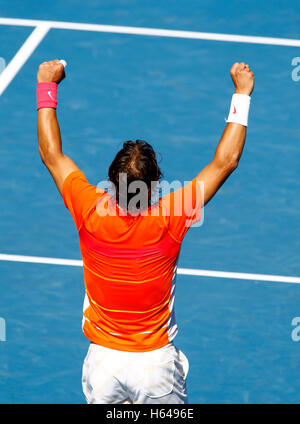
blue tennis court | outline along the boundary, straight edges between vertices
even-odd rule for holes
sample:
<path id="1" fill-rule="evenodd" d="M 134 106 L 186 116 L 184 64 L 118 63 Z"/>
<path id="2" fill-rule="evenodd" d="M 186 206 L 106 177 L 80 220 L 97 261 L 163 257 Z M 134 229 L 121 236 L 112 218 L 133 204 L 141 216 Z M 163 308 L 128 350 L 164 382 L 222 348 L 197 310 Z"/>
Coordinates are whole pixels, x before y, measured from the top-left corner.
<path id="1" fill-rule="evenodd" d="M 176 316 L 180 332 L 174 341 L 189 359 L 188 391 L 190 403 L 300 403 L 300 343 L 292 340 L 292 319 L 300 315 L 300 219 L 300 141 L 299 104 L 300 82 L 292 78 L 292 59 L 300 56 L 300 7 L 297 1 L 258 2 L 230 1 L 223 4 L 215 0 L 165 1 L 114 0 L 107 3 L 68 1 L 61 4 L 46 1 L 38 8 L 33 0 L 21 6 L 0 0 L 0 32 L 1 54 L 7 65 L 7 76 L 13 76 L 2 93 L 0 165 L 1 173 L 0 316 L 7 324 L 0 345 L 0 403 L 85 403 L 81 387 L 81 367 L 89 342 L 81 332 L 82 304 L 84 295 L 83 272 L 79 264 L 35 263 L 27 257 L 81 260 L 77 233 L 71 217 L 39 156 L 36 129 L 36 71 L 41 62 L 57 58 L 67 59 L 66 79 L 60 84 L 58 114 L 65 154 L 71 156 L 93 185 L 107 178 L 107 169 L 124 140 L 146 139 L 162 157 L 160 164 L 166 180 L 191 181 L 211 159 L 224 128 L 233 88 L 229 73 L 231 65 L 238 60 L 249 63 L 255 74 L 255 89 L 253 93 L 246 145 L 239 167 L 205 209 L 205 218 L 202 227 L 191 228 L 182 245 L 176 289 Z M 13 58 L 34 30 L 34 36 L 20 54 L 22 65 Z M 197 275 L 198 270 L 219 271 L 211 276 Z M 172 32 L 159 35 L 154 29 L 166 29 Z M 0 76 L 0 87 L 4 79 L 5 69 Z M 228 278 L 226 272 L 240 273 Z M 140 34 L 145 27 L 151 34 Z M 257 275 L 270 276 L 266 281 Z M 135 28 L 131 34 L 125 27 Z"/>

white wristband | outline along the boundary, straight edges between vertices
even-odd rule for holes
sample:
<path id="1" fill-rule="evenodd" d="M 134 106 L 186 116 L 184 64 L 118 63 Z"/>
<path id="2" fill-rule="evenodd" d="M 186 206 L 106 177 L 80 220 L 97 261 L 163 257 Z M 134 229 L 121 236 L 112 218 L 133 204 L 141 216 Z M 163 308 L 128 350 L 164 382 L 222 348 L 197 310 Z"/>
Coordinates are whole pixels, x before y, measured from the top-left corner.
<path id="1" fill-rule="evenodd" d="M 229 122 L 240 124 L 247 127 L 248 123 L 248 118 L 250 106 L 251 97 L 247 95 L 243 94 L 233 94 L 228 119 L 226 120 L 227 124 Z"/>

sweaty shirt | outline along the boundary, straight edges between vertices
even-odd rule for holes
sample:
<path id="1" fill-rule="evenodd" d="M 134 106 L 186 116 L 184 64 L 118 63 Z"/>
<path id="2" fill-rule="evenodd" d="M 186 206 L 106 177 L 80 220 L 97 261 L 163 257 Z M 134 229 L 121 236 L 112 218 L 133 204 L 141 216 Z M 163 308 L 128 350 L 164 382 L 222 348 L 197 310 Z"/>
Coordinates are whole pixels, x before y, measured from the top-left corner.
<path id="1" fill-rule="evenodd" d="M 82 171 L 74 171 L 64 181 L 62 192 L 63 199 L 73 218 L 78 231 L 82 258 L 86 293 L 83 310 L 83 332 L 90 341 L 99 345 L 118 350 L 141 352 L 157 349 L 169 343 L 177 335 L 174 307 L 175 286 L 177 263 L 182 240 L 190 226 L 200 219 L 201 203 L 201 194 L 197 178 L 185 186 L 160 198 L 157 203 L 147 210 L 134 216 L 125 213 L 116 203 L 114 196 L 88 183 Z"/>

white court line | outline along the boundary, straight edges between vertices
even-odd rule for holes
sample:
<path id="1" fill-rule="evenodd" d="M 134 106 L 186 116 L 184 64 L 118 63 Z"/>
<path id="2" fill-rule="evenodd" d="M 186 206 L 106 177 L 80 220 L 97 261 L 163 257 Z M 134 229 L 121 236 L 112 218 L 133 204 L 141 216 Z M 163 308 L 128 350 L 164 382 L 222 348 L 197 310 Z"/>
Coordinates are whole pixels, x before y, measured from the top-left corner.
<path id="1" fill-rule="evenodd" d="M 8 18 L 0 18 L 0 24 L 4 25 L 27 26 L 36 26 L 45 24 L 51 28 L 71 30 L 76 30 L 100 32 L 124 34 L 144 35 L 151 36 L 170 37 L 192 39 L 197 39 L 217 41 L 236 42 L 261 44 L 287 46 L 294 47 L 300 47 L 300 39 L 294 39 L 267 37 L 229 34 L 200 32 L 196 31 L 171 30 L 165 29 L 151 28 L 124 26 L 91 24 L 68 22 L 35 20 Z"/>
<path id="2" fill-rule="evenodd" d="M 70 30 L 75 30 L 124 34 L 129 34 L 149 36 L 170 37 L 190 39 L 196 39 L 216 41 L 249 43 L 269 45 L 296 47 L 300 47 L 300 39 L 294 39 L 267 37 L 214 33 L 210 33 L 193 31 L 173 30 L 153 28 L 107 25 L 78 23 L 57 21 L 37 20 L 10 18 L 1 18 L 0 19 L 0 25 L 24 26 L 29 27 L 36 27 L 33 32 L 7 67 L 0 75 L 0 96 L 9 84 L 40 42 L 51 28 Z"/>
<path id="3" fill-rule="evenodd" d="M 15 76 L 19 71 L 30 56 L 48 32 L 50 28 L 47 24 L 39 24 L 33 31 L 27 39 L 7 66 L 0 75 L 0 95 L 1 95 Z"/>
<path id="4" fill-rule="evenodd" d="M 294 277 L 275 275 L 260 274 L 244 273 L 230 272 L 216 271 L 196 269 L 178 268 L 177 272 L 180 275 L 199 276 L 210 277 L 234 279 L 240 279 L 260 281 L 264 281 L 284 283 L 289 283 L 300 284 L 300 277 Z M 58 265 L 82 267 L 83 265 L 82 260 L 61 259 L 57 258 L 41 257 L 29 256 L 6 254 L 0 254 L 0 261 L 7 261 L 20 262 L 44 264 Z"/>

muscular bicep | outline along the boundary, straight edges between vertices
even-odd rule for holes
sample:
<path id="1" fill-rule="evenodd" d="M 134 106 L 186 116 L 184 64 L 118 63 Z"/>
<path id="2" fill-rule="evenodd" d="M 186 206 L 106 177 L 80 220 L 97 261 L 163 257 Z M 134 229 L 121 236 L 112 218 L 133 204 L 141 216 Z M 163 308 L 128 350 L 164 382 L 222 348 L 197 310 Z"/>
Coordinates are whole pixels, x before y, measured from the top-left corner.
<path id="1" fill-rule="evenodd" d="M 68 175 L 75 171 L 77 171 L 80 169 L 78 167 L 72 159 L 62 153 L 48 157 L 48 158 L 43 160 L 50 173 L 52 176 L 59 191 L 61 194 L 62 190 L 63 184 Z"/>
<path id="2" fill-rule="evenodd" d="M 216 193 L 236 167 L 231 164 L 227 166 L 221 165 L 219 164 L 217 159 L 215 159 L 207 165 L 197 176 L 197 180 L 202 182 L 204 191 L 203 196 L 203 205 L 207 204 Z"/>

